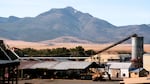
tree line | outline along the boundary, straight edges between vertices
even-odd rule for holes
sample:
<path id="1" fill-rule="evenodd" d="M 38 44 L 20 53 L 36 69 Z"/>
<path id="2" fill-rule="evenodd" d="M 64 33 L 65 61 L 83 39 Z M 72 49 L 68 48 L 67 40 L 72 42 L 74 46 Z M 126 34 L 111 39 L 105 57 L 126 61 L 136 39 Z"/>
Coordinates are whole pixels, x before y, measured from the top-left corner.
<path id="1" fill-rule="evenodd" d="M 22 57 L 27 56 L 31 57 L 36 56 L 42 56 L 40 57 L 44 56 L 48 56 L 63 57 L 76 57 L 74 56 L 79 57 L 85 57 L 90 56 L 95 54 L 97 53 L 93 50 L 86 50 L 81 46 L 76 46 L 78 47 L 68 49 L 64 47 L 60 48 L 48 49 L 41 49 L 39 50 L 31 48 L 17 49 L 15 49 L 15 51 L 18 55 Z"/>

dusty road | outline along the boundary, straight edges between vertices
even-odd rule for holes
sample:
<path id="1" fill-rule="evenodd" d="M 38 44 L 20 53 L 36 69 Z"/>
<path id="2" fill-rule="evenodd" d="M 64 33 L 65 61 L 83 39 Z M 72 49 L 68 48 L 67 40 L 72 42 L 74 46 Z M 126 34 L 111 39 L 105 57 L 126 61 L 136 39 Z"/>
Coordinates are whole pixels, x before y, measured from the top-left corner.
<path id="1" fill-rule="evenodd" d="M 53 80 L 49 79 L 33 79 L 31 80 L 19 80 L 19 83 L 17 84 L 119 84 L 119 81 L 102 81 L 104 82 L 100 81 L 84 80 L 70 80 L 56 79 Z"/>

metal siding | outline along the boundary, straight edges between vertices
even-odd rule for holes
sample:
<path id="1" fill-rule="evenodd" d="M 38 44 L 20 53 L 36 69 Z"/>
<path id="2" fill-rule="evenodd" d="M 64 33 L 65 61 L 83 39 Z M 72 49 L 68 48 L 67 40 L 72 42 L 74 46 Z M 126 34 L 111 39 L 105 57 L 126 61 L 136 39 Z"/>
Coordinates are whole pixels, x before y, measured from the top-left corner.
<path id="1" fill-rule="evenodd" d="M 129 77 L 129 70 L 127 69 L 121 69 L 121 77 Z M 125 76 L 122 75 L 125 74 Z"/>
<path id="2" fill-rule="evenodd" d="M 120 63 L 113 62 L 111 63 L 106 63 L 110 65 L 109 69 L 110 68 L 119 69 L 129 69 L 131 65 L 131 63 L 124 63 L 118 62 Z"/>
<path id="3" fill-rule="evenodd" d="M 144 54 L 143 57 L 143 68 L 149 71 L 150 71 L 150 54 Z"/>

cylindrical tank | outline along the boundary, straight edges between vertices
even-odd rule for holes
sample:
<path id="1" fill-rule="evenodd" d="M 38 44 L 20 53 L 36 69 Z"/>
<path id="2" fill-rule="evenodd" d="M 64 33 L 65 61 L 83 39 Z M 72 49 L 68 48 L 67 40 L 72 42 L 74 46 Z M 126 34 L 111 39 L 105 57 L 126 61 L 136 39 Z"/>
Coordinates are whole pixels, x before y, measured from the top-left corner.
<path id="1" fill-rule="evenodd" d="M 131 61 L 136 61 L 137 59 L 137 36 L 133 36 L 135 37 L 132 37 L 132 50 L 131 57 Z"/>
<path id="2" fill-rule="evenodd" d="M 132 55 L 131 60 L 132 64 L 132 68 L 138 68 L 142 67 L 143 60 L 142 62 L 143 58 L 143 51 L 144 53 L 143 48 L 143 37 L 133 36 L 132 39 L 132 50 L 131 57 Z"/>

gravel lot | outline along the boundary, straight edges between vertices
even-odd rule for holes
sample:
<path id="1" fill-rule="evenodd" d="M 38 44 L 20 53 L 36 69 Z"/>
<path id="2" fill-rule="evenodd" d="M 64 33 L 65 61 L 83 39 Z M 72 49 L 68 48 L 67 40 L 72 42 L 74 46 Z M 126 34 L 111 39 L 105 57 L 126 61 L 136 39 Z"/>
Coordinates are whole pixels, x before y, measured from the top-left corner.
<path id="1" fill-rule="evenodd" d="M 99 81 L 85 80 L 73 80 L 59 79 L 52 79 L 54 80 L 50 79 L 33 79 L 29 80 L 19 80 L 18 84 L 119 84 L 119 81 Z"/>

